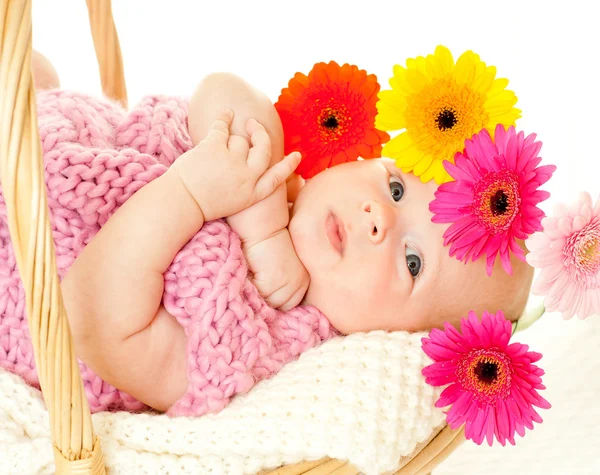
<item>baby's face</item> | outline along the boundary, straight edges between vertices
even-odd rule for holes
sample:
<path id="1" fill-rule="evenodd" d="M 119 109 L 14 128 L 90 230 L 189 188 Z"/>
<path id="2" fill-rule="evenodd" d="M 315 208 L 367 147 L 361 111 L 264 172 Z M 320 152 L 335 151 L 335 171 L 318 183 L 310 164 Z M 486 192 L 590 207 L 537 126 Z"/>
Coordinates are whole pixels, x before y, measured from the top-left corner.
<path id="1" fill-rule="evenodd" d="M 442 235 L 447 226 L 432 223 L 429 208 L 437 186 L 434 182 L 424 184 L 412 174 L 403 174 L 390 159 L 351 162 L 331 168 L 308 181 L 300 192 L 292 210 L 292 217 L 289 228 L 297 254 L 310 274 L 311 282 L 305 301 L 321 310 L 338 330 L 345 334 L 379 329 L 417 331 L 440 325 L 439 317 L 443 306 L 463 293 L 465 285 L 483 275 L 481 266 L 464 265 L 448 255 L 448 250 L 444 248 Z"/>

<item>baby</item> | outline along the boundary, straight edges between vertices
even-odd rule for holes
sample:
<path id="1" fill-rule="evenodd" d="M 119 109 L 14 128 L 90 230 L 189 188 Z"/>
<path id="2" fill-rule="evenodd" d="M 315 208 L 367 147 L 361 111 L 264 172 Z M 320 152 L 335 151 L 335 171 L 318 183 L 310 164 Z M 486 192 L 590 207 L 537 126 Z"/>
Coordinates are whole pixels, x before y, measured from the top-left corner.
<path id="1" fill-rule="evenodd" d="M 276 111 L 266 96 L 231 74 L 212 74 L 202 81 L 190 101 L 188 127 L 195 147 L 178 158 L 167 172 L 144 187 L 123 204 L 79 255 L 61 285 L 78 356 L 111 383 L 156 409 L 166 410 L 185 393 L 188 383 L 186 371 L 186 338 L 182 326 L 163 307 L 164 273 L 178 252 L 207 221 L 225 217 L 242 239 L 244 253 L 258 290 L 272 306 L 287 309 L 302 303 L 318 307 L 341 334 L 378 330 L 418 331 L 441 326 L 445 320 L 455 324 L 470 311 L 502 311 L 514 321 L 523 311 L 531 284 L 532 268 L 513 259 L 514 276 L 510 277 L 498 268 L 488 278 L 483 260 L 465 265 L 450 256 L 442 244 L 445 226 L 432 223 L 429 206 L 437 186 L 401 172 L 389 159 L 358 161 L 330 168 L 304 183 L 292 174 L 300 159 L 297 152 L 283 158 L 283 131 Z"/>

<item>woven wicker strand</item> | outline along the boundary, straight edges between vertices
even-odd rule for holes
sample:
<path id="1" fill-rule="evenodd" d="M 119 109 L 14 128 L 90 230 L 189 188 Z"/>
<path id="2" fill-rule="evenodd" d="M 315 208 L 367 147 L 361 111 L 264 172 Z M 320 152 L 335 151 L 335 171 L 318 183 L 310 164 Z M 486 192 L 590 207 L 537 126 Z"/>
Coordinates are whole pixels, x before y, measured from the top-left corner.
<path id="1" fill-rule="evenodd" d="M 105 95 L 121 103 L 124 108 L 127 108 L 127 95 L 123 64 L 120 44 L 112 13 L 111 0 L 86 0 L 89 16 L 90 25 L 100 72 L 102 88 Z"/>
<path id="2" fill-rule="evenodd" d="M 454 430 L 446 425 L 440 432 L 405 465 L 393 475 L 428 475 L 437 466 L 442 462 L 465 440 L 464 431 L 464 427 Z"/>
<path id="3" fill-rule="evenodd" d="M 56 270 L 54 246 L 48 214 L 43 165 L 38 132 L 35 93 L 31 68 L 32 35 L 31 0 L 0 0 L 0 173 L 8 215 L 8 223 L 17 263 L 25 291 L 28 322 L 39 380 L 49 412 L 57 470 L 64 474 L 75 473 L 105 474 L 99 442 L 94 436 L 88 404 L 84 391 L 72 343 Z"/>

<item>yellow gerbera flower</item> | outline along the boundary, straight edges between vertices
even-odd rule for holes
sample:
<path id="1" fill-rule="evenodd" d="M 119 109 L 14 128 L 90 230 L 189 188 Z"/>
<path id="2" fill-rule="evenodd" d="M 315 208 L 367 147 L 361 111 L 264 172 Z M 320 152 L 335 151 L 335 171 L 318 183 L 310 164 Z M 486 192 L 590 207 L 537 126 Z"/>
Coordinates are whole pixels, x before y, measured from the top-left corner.
<path id="1" fill-rule="evenodd" d="M 454 162 L 454 153 L 464 150 L 464 141 L 484 129 L 493 132 L 497 124 L 513 126 L 521 111 L 513 107 L 517 101 L 515 94 L 507 89 L 508 79 L 496 79 L 496 68 L 483 63 L 477 54 L 468 51 L 461 55 L 455 63 L 449 50 L 443 46 L 438 46 L 433 55 L 408 59 L 405 67 L 394 65 L 394 76 L 389 80 L 392 90 L 380 91 L 377 106 L 376 128 L 383 131 L 404 130 L 383 147 L 382 155 L 395 159 L 397 166 L 405 172 L 412 172 L 424 182 L 434 179 L 439 184 L 453 180 L 443 167 L 443 160 Z"/>

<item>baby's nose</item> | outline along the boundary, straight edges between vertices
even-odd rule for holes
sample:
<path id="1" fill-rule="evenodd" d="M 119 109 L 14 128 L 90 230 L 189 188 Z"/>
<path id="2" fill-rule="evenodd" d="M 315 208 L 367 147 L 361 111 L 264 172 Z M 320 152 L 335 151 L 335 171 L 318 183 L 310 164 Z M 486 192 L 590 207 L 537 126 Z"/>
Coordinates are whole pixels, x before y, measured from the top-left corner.
<path id="1" fill-rule="evenodd" d="M 361 208 L 363 212 L 363 219 L 367 225 L 368 239 L 374 244 L 379 244 L 384 240 L 386 235 L 393 226 L 395 217 L 393 209 L 385 204 L 380 203 L 377 201 L 374 200 L 370 201 L 366 201 L 362 204 Z"/>

